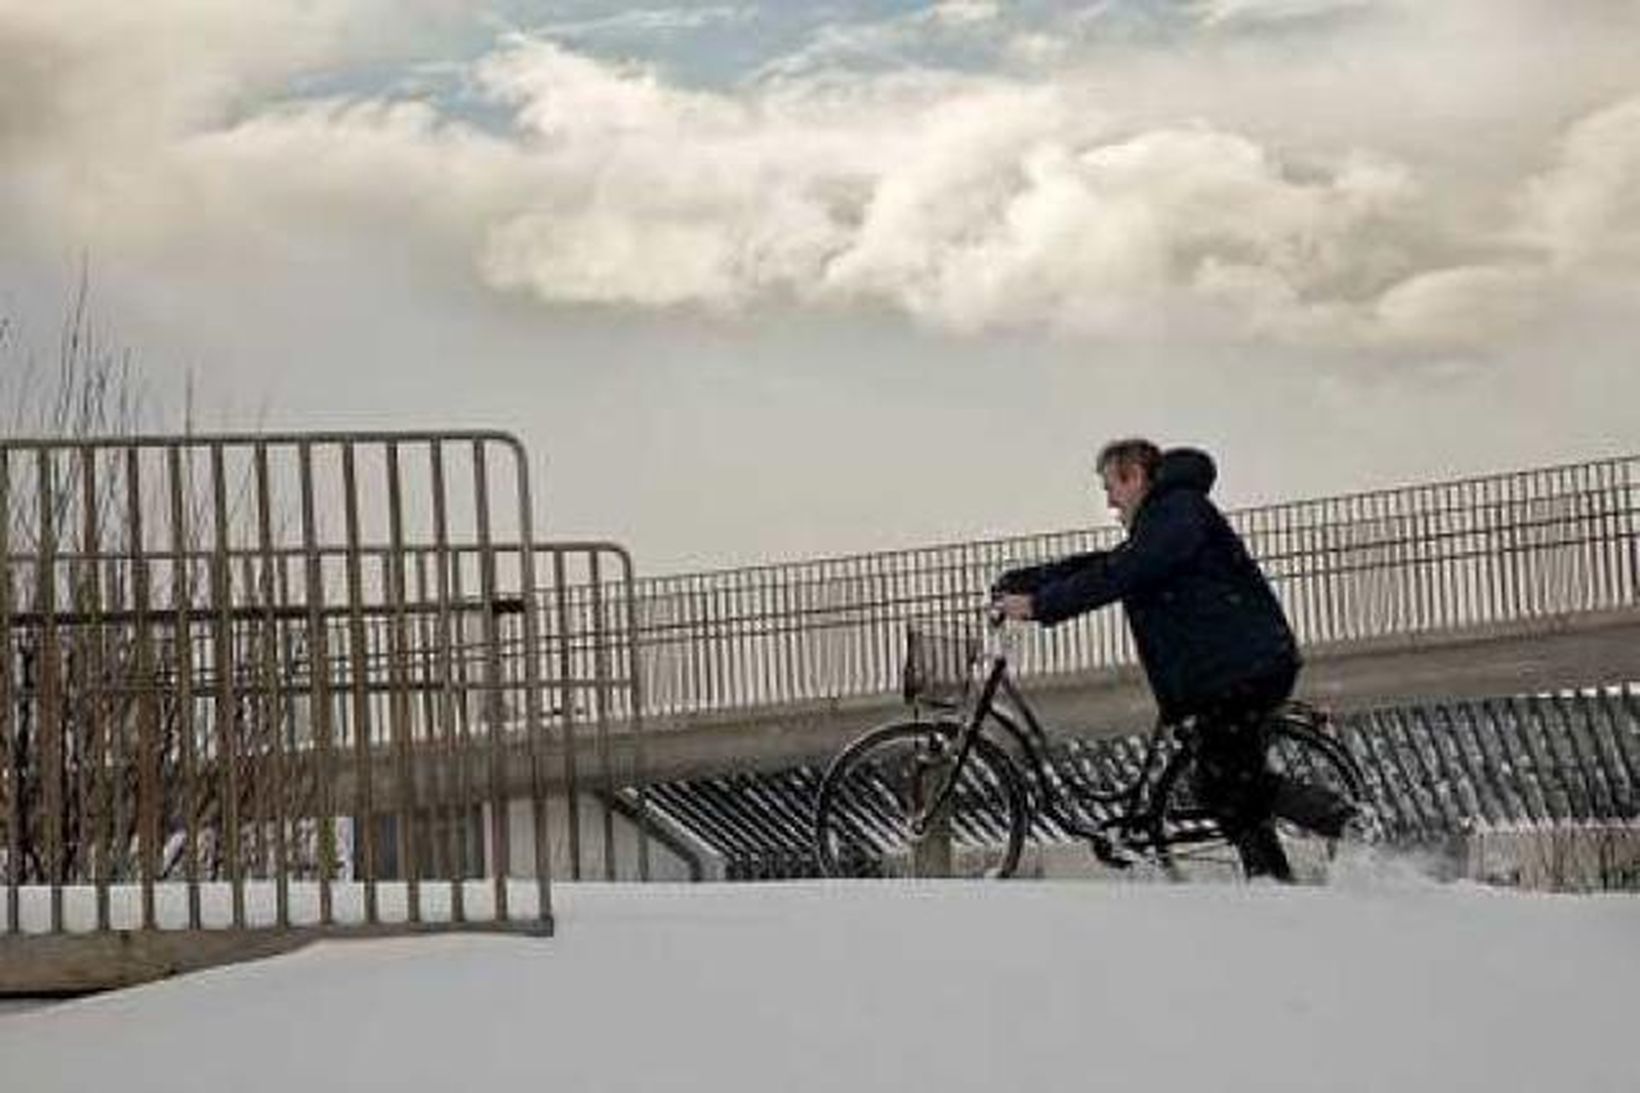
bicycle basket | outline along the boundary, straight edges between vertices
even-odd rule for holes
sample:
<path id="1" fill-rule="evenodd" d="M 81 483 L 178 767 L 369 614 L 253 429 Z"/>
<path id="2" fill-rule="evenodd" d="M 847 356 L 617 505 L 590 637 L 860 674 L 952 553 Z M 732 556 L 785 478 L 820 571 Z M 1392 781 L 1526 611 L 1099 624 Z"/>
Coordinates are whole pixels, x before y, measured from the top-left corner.
<path id="1" fill-rule="evenodd" d="M 902 664 L 901 689 L 906 704 L 953 708 L 962 705 L 972 680 L 972 667 L 979 652 L 979 643 L 971 634 L 935 632 L 913 625 L 906 628 L 905 658 Z"/>

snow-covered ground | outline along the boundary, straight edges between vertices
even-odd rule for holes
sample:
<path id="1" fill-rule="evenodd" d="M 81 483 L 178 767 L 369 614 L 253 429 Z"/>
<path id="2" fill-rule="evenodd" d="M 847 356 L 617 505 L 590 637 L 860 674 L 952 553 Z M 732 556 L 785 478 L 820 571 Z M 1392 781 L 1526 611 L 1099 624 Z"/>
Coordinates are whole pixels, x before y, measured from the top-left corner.
<path id="1" fill-rule="evenodd" d="M 754 886 L 556 886 L 557 937 L 463 936 L 320 944 L 293 955 L 0 1017 L 0 1086 L 8 1091 L 107 1090 L 121 1093 L 517 1090 L 738 1093 L 1013 1090 L 1240 1091 L 1640 1091 L 1634 1007 L 1640 982 L 1640 898 L 1530 895 L 1426 881 L 1401 868 L 1361 868 L 1330 888 L 1051 882 L 811 882 Z"/>

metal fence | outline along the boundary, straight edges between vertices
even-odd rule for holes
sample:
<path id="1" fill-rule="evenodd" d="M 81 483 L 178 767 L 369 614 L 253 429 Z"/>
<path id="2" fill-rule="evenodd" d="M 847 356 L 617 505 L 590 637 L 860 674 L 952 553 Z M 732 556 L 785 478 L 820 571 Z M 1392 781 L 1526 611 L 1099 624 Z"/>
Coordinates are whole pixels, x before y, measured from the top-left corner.
<path id="1" fill-rule="evenodd" d="M 1640 814 L 1640 690 L 1626 686 L 1550 695 L 1379 708 L 1337 718 L 1339 736 L 1364 769 L 1367 793 L 1391 841 L 1400 846 L 1442 847 L 1477 832 L 1567 830 L 1594 825 L 1625 832 Z M 739 771 L 652 786 L 653 805 L 717 858 L 726 880 L 818 876 L 812 845 L 811 819 L 824 768 L 803 765 L 779 772 Z M 1074 799 L 1081 786 L 1109 791 L 1139 777 L 1147 740 L 1134 737 L 1057 740 L 1053 775 Z M 1006 829 L 1005 817 L 991 813 L 982 795 L 966 800 L 951 826 L 957 839 L 974 845 L 997 841 Z M 1070 845 L 1081 841 L 1048 814 L 1037 814 L 1032 837 L 1043 845 Z M 1081 805 L 1095 819 L 1109 819 L 1115 807 L 1084 797 Z"/>
<path id="2" fill-rule="evenodd" d="M 326 926 L 340 922 L 551 922 L 550 876 L 650 876 L 651 813 L 642 793 L 644 716 L 725 711 L 888 692 L 897 685 L 904 625 L 971 622 L 994 576 L 1008 566 L 1115 544 L 1115 529 L 1069 532 L 639 581 L 626 552 L 609 543 L 535 543 L 525 453 L 502 433 L 230 436 L 0 443 L 0 853 L 5 930 L 23 927 L 25 898 L 47 897 L 40 929 L 69 929 L 73 901 L 90 893 L 90 929 L 163 926 L 165 900 L 183 894 L 179 926 Z M 1619 459 L 1233 513 L 1308 643 L 1363 640 L 1637 606 L 1640 601 L 1640 459 Z M 1100 612 L 1031 637 L 1021 653 L 1025 673 L 1084 670 L 1132 662 L 1126 629 L 1116 612 Z M 227 900 L 219 923 L 208 904 Z"/>
<path id="3" fill-rule="evenodd" d="M 637 708 L 639 682 L 629 644 L 632 577 L 630 558 L 611 543 L 534 543 L 525 452 L 504 433 L 271 435 L 0 443 L 0 843 L 6 929 L 24 927 L 23 894 L 48 896 L 45 931 L 64 931 L 68 894 L 91 895 L 93 929 L 161 926 L 161 897 L 186 892 L 182 927 L 382 923 L 384 881 L 410 924 L 486 922 L 550 929 L 553 847 L 581 874 L 582 784 L 610 793 L 576 765 L 581 735 L 606 743 L 616 707 Z M 603 808 L 605 871 L 614 871 L 613 814 Z M 136 922 L 117 922 L 118 898 L 137 892 Z M 226 900 L 225 921 L 211 923 L 207 896 Z M 569 589 L 615 589 L 609 604 Z M 635 851 L 648 869 L 640 825 Z M 565 834 L 548 830 L 554 807 Z M 562 759 L 548 770 L 549 742 Z"/>
<path id="4" fill-rule="evenodd" d="M 1640 600 L 1640 458 L 1624 458 L 1244 510 L 1229 515 L 1270 578 L 1304 644 L 1359 641 L 1635 606 Z M 643 645 L 645 710 L 657 716 L 731 710 L 890 692 L 897 686 L 906 624 L 958 627 L 973 623 L 995 576 L 1010 566 L 1115 546 L 1121 533 L 1104 528 L 640 580 L 635 613 Z M 1132 663 L 1136 657 L 1120 613 L 1097 612 L 1026 638 L 1018 662 L 1022 674 L 1081 671 Z"/>

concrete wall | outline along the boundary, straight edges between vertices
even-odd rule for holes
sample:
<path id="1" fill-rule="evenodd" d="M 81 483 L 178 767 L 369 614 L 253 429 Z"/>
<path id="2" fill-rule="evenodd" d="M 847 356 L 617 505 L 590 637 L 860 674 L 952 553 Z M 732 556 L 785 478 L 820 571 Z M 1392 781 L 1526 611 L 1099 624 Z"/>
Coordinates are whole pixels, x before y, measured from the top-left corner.
<path id="1" fill-rule="evenodd" d="M 1640 821 L 1631 820 L 1484 829 L 1470 834 L 1466 841 L 1465 876 L 1480 881 L 1540 890 L 1575 891 L 1640 890 Z"/>
<path id="2" fill-rule="evenodd" d="M 617 810 L 606 810 L 597 798 L 583 793 L 578 799 L 579 880 L 640 880 L 640 841 L 638 824 Z M 683 833 L 664 825 L 652 825 L 648 837 L 649 881 L 686 882 L 697 879 L 717 879 L 723 875 L 722 861 Z M 535 813 L 528 800 L 513 800 L 507 805 L 508 873 L 515 877 L 535 877 Z M 556 881 L 576 879 L 576 860 L 567 798 L 554 794 L 547 802 L 547 826 L 552 877 Z M 490 805 L 484 806 L 484 850 L 487 873 L 496 860 L 490 818 Z"/>

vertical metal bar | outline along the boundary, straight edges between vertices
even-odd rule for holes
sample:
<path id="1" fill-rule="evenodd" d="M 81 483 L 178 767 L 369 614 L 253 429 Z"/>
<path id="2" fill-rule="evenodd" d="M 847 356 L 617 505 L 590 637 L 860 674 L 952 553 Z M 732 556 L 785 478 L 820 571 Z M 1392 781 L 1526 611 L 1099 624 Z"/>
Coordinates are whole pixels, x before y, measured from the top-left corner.
<path id="1" fill-rule="evenodd" d="M 1619 602 L 1617 587 L 1614 578 L 1612 548 L 1616 540 L 1616 525 L 1614 519 L 1615 465 L 1610 462 L 1600 463 L 1597 478 L 1597 495 L 1598 527 L 1592 531 L 1597 543 L 1599 576 L 1597 604 L 1602 608 L 1614 606 Z"/>
<path id="2" fill-rule="evenodd" d="M 437 643 L 438 721 L 444 745 L 451 869 L 451 917 L 456 923 L 465 922 L 464 887 L 466 876 L 468 807 L 469 801 L 465 775 L 466 749 L 457 738 L 455 668 L 453 661 L 452 597 L 460 595 L 452 568 L 456 563 L 450 551 L 444 454 L 441 442 L 435 439 L 429 447 L 437 606 Z"/>
<path id="3" fill-rule="evenodd" d="M 572 647 L 575 638 L 568 601 L 569 593 L 565 555 L 561 549 L 553 549 L 552 556 L 554 600 L 557 623 L 556 657 L 558 685 L 556 690 L 563 751 L 563 769 L 570 876 L 573 881 L 582 879 L 579 778 L 577 752 L 577 724 L 576 697 L 573 684 L 575 674 Z"/>
<path id="4" fill-rule="evenodd" d="M 697 640 L 702 653 L 702 675 L 706 699 L 712 709 L 723 709 L 727 703 L 722 684 L 722 667 L 725 644 L 718 605 L 720 590 L 711 574 L 697 577 L 697 587 L 699 594 L 699 630 Z M 592 592 L 593 603 L 598 603 L 598 593 Z M 595 633 L 598 624 L 594 621 Z"/>
<path id="5" fill-rule="evenodd" d="M 535 816 L 537 919 L 542 928 L 550 930 L 552 926 L 550 845 L 546 811 L 544 806 L 545 788 L 544 770 L 546 741 L 545 721 L 541 704 L 540 621 L 536 586 L 532 504 L 527 456 L 522 446 L 515 441 L 511 445 L 515 461 L 519 533 L 519 578 L 524 604 L 523 625 L 526 732 L 530 750 L 532 778 L 532 798 L 541 805 Z"/>
<path id="6" fill-rule="evenodd" d="M 1507 618 L 1518 618 L 1527 613 L 1529 606 L 1525 601 L 1524 588 L 1524 561 L 1530 546 L 1529 506 L 1517 494 L 1517 486 L 1522 483 L 1518 476 L 1509 475 L 1502 478 L 1505 512 L 1504 519 L 1508 528 L 1504 572 L 1506 587 L 1505 613 Z"/>
<path id="7" fill-rule="evenodd" d="M 80 448 L 82 479 L 82 575 L 79 597 L 86 617 L 82 628 L 91 631 L 81 645 L 87 661 L 84 671 L 82 708 L 88 709 L 89 715 L 79 757 L 81 812 L 79 842 L 83 859 L 90 856 L 95 887 L 97 930 L 106 931 L 110 928 L 109 885 L 113 835 L 107 798 L 113 787 L 104 762 L 108 721 L 108 689 L 106 683 L 106 638 L 102 615 L 101 566 L 103 559 L 95 446 L 85 445 Z"/>
<path id="8" fill-rule="evenodd" d="M 546 741 L 545 714 L 537 709 L 534 722 L 528 726 L 531 763 L 531 808 L 534 852 L 534 870 L 538 885 L 538 907 L 550 907 L 550 893 L 540 886 L 543 878 L 550 878 L 551 863 L 545 745 Z M 526 679 L 532 669 L 539 675 L 543 674 L 543 659 L 547 653 L 542 644 L 541 626 L 532 631 L 526 621 L 524 636 L 524 651 Z M 528 606 L 539 605 L 541 591 L 535 587 L 534 564 L 535 548 L 521 543 L 520 549 L 526 551 L 533 561 L 527 570 L 529 577 L 520 579 Z M 544 912 L 540 917 L 545 922 L 549 916 Z M 538 685 L 530 688 L 534 693 L 540 690 Z"/>
<path id="9" fill-rule="evenodd" d="M 345 517 L 345 563 L 348 601 L 349 659 L 353 722 L 354 791 L 353 800 L 355 860 L 362 856 L 366 923 L 378 922 L 378 866 L 376 850 L 370 689 L 370 665 L 369 642 L 363 612 L 363 583 L 361 538 L 355 445 L 351 440 L 342 444 L 342 463 Z"/>
<path id="10" fill-rule="evenodd" d="M 1584 507 L 1586 554 L 1590 577 L 1589 595 L 1585 602 L 1590 609 L 1605 609 L 1613 604 L 1609 548 L 1611 534 L 1609 511 L 1611 462 L 1596 463 L 1587 473 L 1587 487 L 1589 491 Z"/>
<path id="11" fill-rule="evenodd" d="M 472 444 L 475 497 L 475 522 L 480 571 L 480 609 L 484 648 L 484 720 L 488 735 L 488 752 L 491 825 L 496 920 L 504 923 L 509 917 L 507 880 L 510 872 L 510 842 L 508 804 L 504 791 L 502 762 L 504 758 L 502 675 L 497 597 L 497 577 L 495 553 L 491 535 L 487 458 L 484 441 L 475 439 Z"/>
<path id="12" fill-rule="evenodd" d="M 1335 625 L 1337 596 L 1337 572 L 1339 565 L 1337 558 L 1337 549 L 1333 544 L 1335 524 L 1333 518 L 1333 504 L 1329 503 L 1319 512 L 1322 518 L 1317 525 L 1320 539 L 1318 603 L 1322 609 L 1322 621 L 1321 632 L 1327 642 L 1337 640 L 1343 636 Z"/>
<path id="13" fill-rule="evenodd" d="M 803 635 L 799 631 L 800 586 L 796 567 L 781 574 L 779 625 L 784 638 L 781 661 L 784 672 L 784 701 L 794 701 L 802 696 L 802 681 L 798 666 L 801 662 L 804 649 Z"/>
<path id="14" fill-rule="evenodd" d="M 265 772 L 268 751 L 266 693 L 261 654 L 263 643 L 259 602 L 261 589 L 257 576 L 254 550 L 255 510 L 250 517 L 253 544 L 239 554 L 240 586 L 243 590 L 242 610 L 235 615 L 240 628 L 237 636 L 247 668 L 237 682 L 242 688 L 240 706 L 246 727 L 242 736 L 243 762 L 249 808 L 248 834 L 250 845 L 248 879 L 265 878 L 268 871 L 267 832 L 267 779 Z M 247 483 L 254 477 L 254 457 L 246 474 Z"/>
<path id="15" fill-rule="evenodd" d="M 297 445 L 307 633 L 311 686 L 310 716 L 316 732 L 317 767 L 315 772 L 319 878 L 320 925 L 329 926 L 334 922 L 333 890 L 337 869 L 334 732 L 331 658 L 324 609 L 326 601 L 321 549 L 318 539 L 312 443 L 304 440 Z"/>
<path id="16" fill-rule="evenodd" d="M 145 929 L 157 929 L 155 890 L 160 850 L 160 819 L 162 790 L 159 767 L 158 682 L 156 678 L 151 621 L 151 577 L 143 521 L 139 449 L 134 445 L 126 448 L 127 521 L 130 531 L 133 578 L 134 635 L 136 639 L 139 777 L 139 829 L 142 923 Z"/>
<path id="17" fill-rule="evenodd" d="M 190 616 L 192 601 L 191 572 L 192 553 L 189 538 L 185 499 L 188 491 L 183 472 L 181 446 L 173 443 L 167 451 L 171 544 L 174 563 L 171 594 L 176 665 L 176 729 L 179 740 L 182 782 L 178 803 L 183 813 L 184 835 L 184 871 L 187 885 L 188 925 L 191 930 L 202 928 L 199 858 L 199 822 L 201 807 L 195 720 L 192 634 Z"/>
<path id="18" fill-rule="evenodd" d="M 23 819 L 21 778 L 22 758 L 16 723 L 17 688 L 14 677 L 12 568 L 11 449 L 0 442 L 0 746 L 3 750 L 5 766 L 0 772 L 5 788 L 7 838 L 6 903 L 6 922 L 8 931 L 20 932 L 20 893 L 23 854 L 21 832 Z"/>
<path id="19" fill-rule="evenodd" d="M 397 813 L 396 835 L 401 876 L 407 881 L 409 921 L 420 922 L 420 867 L 416 831 L 417 798 L 409 725 L 409 644 L 407 631 L 403 495 L 396 441 L 386 445 L 386 465 L 389 530 L 387 589 L 389 616 L 389 726 L 397 758 L 399 786 L 394 802 Z"/>
<path id="20" fill-rule="evenodd" d="M 259 769 L 259 781 L 267 781 L 267 767 L 271 767 L 273 807 L 261 817 L 264 826 L 272 819 L 275 884 L 276 923 L 281 929 L 290 927 L 289 855 L 288 836 L 289 808 L 284 732 L 284 684 L 280 678 L 279 623 L 275 608 L 278 600 L 274 577 L 275 558 L 272 524 L 268 447 L 259 440 L 253 448 L 259 551 L 261 615 L 260 640 L 260 670 L 262 694 L 259 703 L 265 710 L 264 726 L 272 739 L 263 746 L 266 767 Z"/>
<path id="21" fill-rule="evenodd" d="M 1636 486 L 1631 473 L 1640 462 L 1635 460 L 1625 460 L 1622 465 L 1621 493 L 1622 497 L 1623 537 L 1627 546 L 1627 562 L 1624 586 L 1624 594 L 1631 603 L 1640 599 L 1640 533 L 1637 533 L 1636 514 L 1640 504 L 1640 490 Z"/>
<path id="22" fill-rule="evenodd" d="M 872 570 L 874 597 L 877 603 L 870 622 L 873 644 L 875 690 L 888 690 L 894 688 L 894 629 L 890 621 L 896 611 L 893 601 L 890 555 L 880 554 L 875 558 Z"/>
<path id="23" fill-rule="evenodd" d="M 1484 583 L 1477 596 L 1472 622 L 1495 622 L 1509 617 L 1508 574 L 1510 531 L 1507 521 L 1507 507 L 1503 500 L 1503 484 L 1501 479 L 1489 478 L 1470 484 L 1472 494 L 1479 499 L 1480 533 L 1477 548 L 1480 552 L 1481 567 Z"/>
<path id="24" fill-rule="evenodd" d="M 616 870 L 612 803 L 615 791 L 609 721 L 607 711 L 605 686 L 610 678 L 608 659 L 608 637 L 604 610 L 600 556 L 594 549 L 588 555 L 592 608 L 592 630 L 594 641 L 594 658 L 591 693 L 603 792 L 600 798 L 603 842 L 604 880 L 616 880 Z"/>
<path id="25" fill-rule="evenodd" d="M 748 576 L 746 569 L 735 569 L 728 577 L 728 587 L 722 590 L 728 605 L 727 614 L 722 625 L 728 647 L 728 688 L 733 696 L 733 705 L 738 709 L 751 705 L 751 689 L 748 685 L 748 672 L 746 668 L 746 580 Z"/>
<path id="26" fill-rule="evenodd" d="M 1553 568 L 1556 551 L 1553 546 L 1556 500 L 1552 483 L 1547 483 L 1541 494 L 1532 488 L 1535 481 L 1543 481 L 1542 477 L 1517 474 L 1509 476 L 1512 492 L 1517 498 L 1514 507 L 1516 525 L 1519 529 L 1517 554 L 1514 568 L 1517 612 L 1527 617 L 1535 616 L 1542 611 L 1547 573 Z"/>
<path id="27" fill-rule="evenodd" d="M 36 605 L 43 616 L 37 680 L 39 721 L 33 726 L 40 753 L 45 836 L 44 880 L 49 886 L 51 932 L 63 931 L 64 840 L 62 826 L 62 720 L 59 698 L 59 658 L 55 580 L 57 550 L 52 457 L 49 449 L 37 450 L 39 545 L 37 552 Z"/>
<path id="28" fill-rule="evenodd" d="M 1485 580 L 1477 621 L 1492 622 L 1506 617 L 1507 588 L 1505 570 L 1508 558 L 1508 533 L 1504 523 L 1505 511 L 1501 498 L 1501 485 L 1496 479 L 1484 479 L 1472 486 L 1480 498 L 1481 538 L 1481 565 Z"/>
<path id="29" fill-rule="evenodd" d="M 426 548 L 413 550 L 414 578 L 413 603 L 419 608 L 414 620 L 410 655 L 413 672 L 412 683 L 420 699 L 414 711 L 413 724 L 420 727 L 420 740 L 413 739 L 421 769 L 425 771 L 428 797 L 422 799 L 419 816 L 425 819 L 424 834 L 430 878 L 447 880 L 452 875 L 447 850 L 445 825 L 441 821 L 441 810 L 448 798 L 442 763 L 443 757 L 437 694 L 434 681 L 438 679 L 436 618 L 427 611 L 434 602 L 430 596 L 427 567 L 429 559 Z"/>
<path id="30" fill-rule="evenodd" d="M 1463 517 L 1464 534 L 1461 540 L 1461 567 L 1462 595 L 1457 605 L 1458 614 L 1453 623 L 1466 625 L 1488 619 L 1487 568 L 1493 550 L 1486 531 L 1486 510 L 1479 487 L 1471 482 L 1454 486 L 1458 508 Z"/>
<path id="31" fill-rule="evenodd" d="M 281 832 L 291 880 L 312 876 L 304 849 L 313 829 L 309 774 L 312 759 L 311 732 L 303 732 L 309 725 L 302 725 L 302 634 L 289 613 L 298 607 L 292 587 L 292 549 L 279 541 L 273 556 L 275 593 L 279 612 L 275 634 L 279 687 L 278 691 L 280 755 L 286 789 L 279 801 Z M 289 517 L 282 511 L 281 523 Z M 278 537 L 283 541 L 285 528 Z M 289 502 L 280 502 L 283 510 Z"/>
<path id="32" fill-rule="evenodd" d="M 648 839 L 649 821 L 649 798 L 643 713 L 644 709 L 643 680 L 639 668 L 640 648 L 636 614 L 633 565 L 630 556 L 623 550 L 619 554 L 623 569 L 622 578 L 625 595 L 626 649 L 628 669 L 627 683 L 630 700 L 628 731 L 631 735 L 635 782 L 637 787 L 639 879 L 647 882 L 651 877 L 651 859 Z"/>
<path id="33" fill-rule="evenodd" d="M 1454 506 L 1449 503 L 1449 488 L 1442 486 L 1431 488 L 1432 514 L 1430 524 L 1433 543 L 1428 585 L 1428 610 L 1431 628 L 1443 628 L 1449 625 L 1458 584 L 1456 557 L 1462 552 L 1461 519 L 1453 514 Z"/>
<path id="34" fill-rule="evenodd" d="M 1306 632 L 1309 641 L 1325 641 L 1318 605 L 1323 560 L 1319 549 L 1314 517 L 1316 506 L 1312 504 L 1295 511 L 1290 517 L 1293 549 L 1298 577 L 1302 584 L 1303 613 L 1306 619 Z"/>
<path id="35" fill-rule="evenodd" d="M 703 578 L 697 574 L 688 578 L 688 586 L 691 594 L 688 601 L 689 633 L 689 660 L 691 668 L 691 686 L 688 699 L 696 709 L 711 709 L 711 697 L 709 667 L 709 648 L 707 626 L 708 610 L 704 603 Z"/>
<path id="36" fill-rule="evenodd" d="M 73 469 L 85 465 L 86 446 L 77 444 L 69 451 L 72 456 L 62 489 L 59 533 L 69 540 L 65 584 L 67 623 L 63 692 L 65 748 L 64 793 L 65 846 L 67 877 L 75 884 L 84 883 L 92 874 L 94 851 L 91 779 L 93 775 L 89 754 L 90 719 L 86 712 L 97 683 L 87 674 L 86 577 L 87 560 L 83 549 L 77 549 L 71 536 L 84 534 L 84 515 L 82 511 L 77 532 L 72 526 L 83 477 Z M 91 561 L 93 576 L 96 562 Z"/>
<path id="37" fill-rule="evenodd" d="M 232 577 L 227 484 L 223 443 L 214 441 L 210 446 L 214 535 L 212 567 L 216 688 L 215 715 L 218 738 L 217 761 L 221 769 L 217 787 L 225 798 L 222 803 L 221 856 L 225 859 L 231 888 L 232 922 L 237 929 L 246 925 L 243 874 L 240 840 L 240 730 L 234 690 L 235 662 L 233 643 Z"/>
<path id="38" fill-rule="evenodd" d="M 1416 628 L 1422 632 L 1438 626 L 1435 616 L 1439 559 L 1441 554 L 1440 521 L 1437 490 L 1427 487 L 1420 495 L 1418 514 L 1419 539 L 1416 581 L 1417 606 L 1416 611 Z"/>
<path id="39" fill-rule="evenodd" d="M 519 533 L 519 578 L 523 600 L 523 661 L 525 696 L 526 734 L 530 756 L 537 898 L 537 921 L 541 929 L 552 929 L 550 835 L 546 805 L 546 724 L 541 702 L 542 678 L 541 642 L 542 632 L 536 583 L 532 504 L 527 456 L 522 446 L 514 441 L 511 446 L 515 461 Z"/>
<path id="40" fill-rule="evenodd" d="M 1416 629 L 1416 618 L 1418 559 L 1417 523 L 1414 516 L 1416 501 L 1416 488 L 1401 490 L 1395 497 L 1395 534 L 1397 545 L 1397 557 L 1395 570 L 1396 602 L 1395 618 L 1392 624 L 1394 633 L 1407 633 Z"/>

